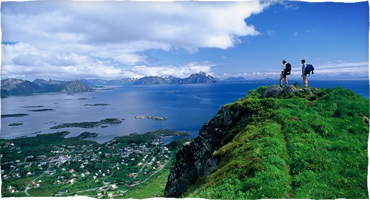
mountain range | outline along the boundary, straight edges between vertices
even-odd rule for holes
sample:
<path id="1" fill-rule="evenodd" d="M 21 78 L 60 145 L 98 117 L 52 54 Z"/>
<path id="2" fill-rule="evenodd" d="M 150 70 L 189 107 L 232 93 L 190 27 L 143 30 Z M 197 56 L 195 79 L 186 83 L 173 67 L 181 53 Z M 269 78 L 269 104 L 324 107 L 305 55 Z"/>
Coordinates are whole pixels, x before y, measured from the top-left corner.
<path id="1" fill-rule="evenodd" d="M 98 86 L 119 85 L 123 86 L 130 85 L 149 85 L 172 84 L 206 84 L 215 83 L 218 81 L 215 78 L 208 74 L 203 72 L 199 72 L 201 73 L 195 73 L 186 78 L 180 78 L 172 76 L 158 77 L 160 76 L 148 76 L 137 79 L 133 78 L 126 78 L 114 80 L 91 79 L 86 79 L 80 80 L 84 83 L 89 86 Z"/>
<path id="2" fill-rule="evenodd" d="M 46 93 L 59 92 L 66 93 L 70 94 L 78 92 L 89 92 L 94 90 L 87 86 L 78 80 L 70 81 L 60 81 L 50 80 L 48 81 L 40 79 L 37 79 L 32 82 L 25 80 L 19 79 L 9 78 L 1 81 L 1 97 L 31 95 L 35 94 Z"/>
<path id="3" fill-rule="evenodd" d="M 213 77 L 203 72 L 192 74 L 186 78 L 179 78 L 171 76 L 163 77 L 153 76 L 145 77 L 137 79 L 131 78 L 126 78 L 114 80 L 92 79 L 85 79 L 70 81 L 47 80 L 41 79 L 37 79 L 33 81 L 11 78 L 5 79 L 1 81 L 1 97 L 14 96 L 30 95 L 44 93 L 58 93 L 56 92 L 66 93 L 70 94 L 80 92 L 89 92 L 94 91 L 92 87 L 107 86 L 118 86 L 141 85 L 149 85 L 172 84 L 208 84 L 217 82 Z"/>

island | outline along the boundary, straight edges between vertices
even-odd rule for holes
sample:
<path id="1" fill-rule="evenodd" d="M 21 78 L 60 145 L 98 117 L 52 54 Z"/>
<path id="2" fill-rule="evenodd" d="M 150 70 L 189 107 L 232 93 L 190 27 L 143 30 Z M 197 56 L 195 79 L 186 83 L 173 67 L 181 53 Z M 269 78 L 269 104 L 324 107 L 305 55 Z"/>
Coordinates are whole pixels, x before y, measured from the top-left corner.
<path id="1" fill-rule="evenodd" d="M 126 119 L 112 118 L 108 118 L 97 122 L 81 122 L 65 123 L 51 127 L 50 129 L 56 129 L 72 127 L 89 128 L 91 128 L 105 124 L 118 124 L 122 123 L 123 119 L 124 120 Z"/>
<path id="2" fill-rule="evenodd" d="M 27 116 L 30 114 L 21 113 L 17 113 L 19 114 L 5 114 L 1 115 L 1 118 L 14 117 L 20 117 Z"/>
<path id="3" fill-rule="evenodd" d="M 167 117 L 153 116 L 139 115 L 140 116 L 135 116 L 136 119 L 146 119 L 161 120 L 165 120 L 169 118 Z"/>

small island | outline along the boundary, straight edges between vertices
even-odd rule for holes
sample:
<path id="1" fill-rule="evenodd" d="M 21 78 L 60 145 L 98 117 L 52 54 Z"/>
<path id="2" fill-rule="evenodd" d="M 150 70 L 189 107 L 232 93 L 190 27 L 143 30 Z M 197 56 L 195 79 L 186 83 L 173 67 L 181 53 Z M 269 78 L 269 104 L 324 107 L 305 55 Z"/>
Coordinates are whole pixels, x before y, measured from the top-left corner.
<path id="1" fill-rule="evenodd" d="M 110 104 L 102 103 L 98 103 L 96 104 L 86 104 L 83 106 L 106 106 Z"/>
<path id="2" fill-rule="evenodd" d="M 102 120 L 98 122 L 81 122 L 65 123 L 55 126 L 51 127 L 51 129 L 57 129 L 71 127 L 89 128 L 91 128 L 99 126 L 105 124 L 119 124 L 126 119 L 112 118 L 108 118 L 103 120 Z"/>
<path id="3" fill-rule="evenodd" d="M 19 114 L 7 114 L 1 115 L 1 118 L 12 117 L 20 117 L 27 116 L 30 114 L 21 113 L 17 113 Z"/>
<path id="4" fill-rule="evenodd" d="M 146 119 L 161 120 L 165 120 L 169 118 L 167 117 L 153 116 L 139 115 L 141 116 L 135 116 L 136 119 Z"/>
<path id="5" fill-rule="evenodd" d="M 7 126 L 19 126 L 24 124 L 22 123 L 12 123 Z"/>
<path id="6" fill-rule="evenodd" d="M 33 110 L 29 110 L 29 111 L 34 112 L 39 112 L 50 111 L 54 111 L 54 109 L 37 109 Z"/>

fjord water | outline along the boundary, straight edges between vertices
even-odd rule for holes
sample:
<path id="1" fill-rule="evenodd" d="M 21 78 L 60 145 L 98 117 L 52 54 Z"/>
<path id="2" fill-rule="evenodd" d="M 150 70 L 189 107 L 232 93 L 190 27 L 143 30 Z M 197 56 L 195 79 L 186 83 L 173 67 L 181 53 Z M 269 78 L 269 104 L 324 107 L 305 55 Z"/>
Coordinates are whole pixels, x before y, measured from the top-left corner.
<path id="1" fill-rule="evenodd" d="M 26 136 L 27 137 L 34 136 L 39 133 L 50 133 L 69 130 L 70 134 L 66 137 L 74 137 L 86 131 L 100 134 L 94 140 L 101 143 L 112 139 L 117 136 L 122 136 L 134 133 L 143 133 L 160 129 L 168 129 L 191 132 L 191 138 L 196 137 L 202 126 L 213 117 L 222 105 L 233 102 L 245 96 L 249 90 L 265 85 L 276 84 L 276 81 L 265 80 L 248 82 L 208 84 L 184 85 L 157 85 L 139 86 L 111 87 L 104 89 L 98 89 L 94 92 L 78 93 L 73 95 L 61 94 L 49 94 L 29 96 L 11 97 L 2 99 L 1 115 L 24 113 L 29 115 L 21 117 L 9 117 L 1 119 L 1 139 L 9 139 Z M 360 95 L 369 98 L 369 81 L 365 80 L 355 81 L 311 81 L 309 86 L 323 88 L 340 86 L 348 88 Z M 49 128 L 63 123 L 100 121 L 107 118 L 125 118 L 121 124 L 112 124 L 90 128 L 73 128 L 51 129 Z M 169 117 L 165 120 L 141 119 L 134 118 L 139 115 Z M 22 123 L 17 126 L 8 126 L 13 123 Z M 33 111 L 43 108 L 47 111 Z"/>

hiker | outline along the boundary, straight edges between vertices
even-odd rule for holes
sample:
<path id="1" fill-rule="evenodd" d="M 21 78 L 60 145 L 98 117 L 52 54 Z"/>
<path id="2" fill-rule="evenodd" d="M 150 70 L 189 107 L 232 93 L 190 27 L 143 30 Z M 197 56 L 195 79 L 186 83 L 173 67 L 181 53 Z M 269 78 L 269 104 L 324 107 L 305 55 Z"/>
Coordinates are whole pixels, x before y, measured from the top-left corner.
<path id="1" fill-rule="evenodd" d="M 306 65 L 304 58 L 302 61 L 301 59 L 302 69 L 302 73 L 301 77 L 303 78 L 304 86 L 304 88 L 307 88 L 308 86 L 307 76 L 306 72 L 306 68 L 307 64 Z"/>
<path id="2" fill-rule="evenodd" d="M 288 84 L 288 81 L 286 77 L 287 73 L 286 75 L 286 67 L 287 61 L 284 59 L 282 63 L 283 63 L 283 66 L 282 71 L 280 75 L 280 87 L 282 87 L 282 80 L 284 77 L 285 84 L 285 88 Z"/>

